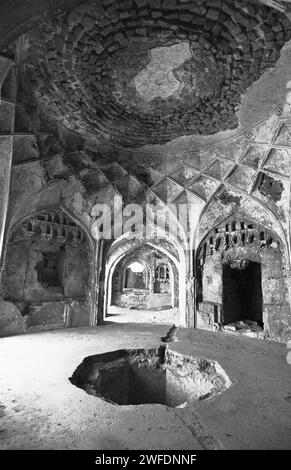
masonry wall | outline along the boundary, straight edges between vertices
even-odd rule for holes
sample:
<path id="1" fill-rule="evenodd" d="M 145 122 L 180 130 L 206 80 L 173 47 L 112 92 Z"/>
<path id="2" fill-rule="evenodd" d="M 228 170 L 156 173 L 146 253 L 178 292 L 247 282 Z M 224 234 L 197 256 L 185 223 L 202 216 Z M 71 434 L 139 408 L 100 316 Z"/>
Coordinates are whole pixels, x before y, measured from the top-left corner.
<path id="1" fill-rule="evenodd" d="M 285 341 L 290 337 L 291 325 L 291 318 L 286 276 L 284 266 L 282 254 L 279 250 L 271 247 L 265 247 L 257 252 L 250 248 L 244 248 L 240 247 L 239 249 L 230 249 L 224 258 L 222 253 L 206 256 L 202 272 L 202 301 L 198 303 L 197 314 L 197 328 L 215 330 L 223 323 L 236 322 L 239 318 L 239 307 L 234 300 L 231 310 L 232 315 L 228 314 L 225 318 L 223 295 L 223 280 L 227 283 L 225 293 L 235 299 L 236 297 L 232 291 L 233 287 L 230 278 L 223 279 L 223 264 L 233 259 L 248 260 L 254 260 L 261 265 L 262 310 L 264 329 L 266 336 L 274 340 Z M 260 300 L 255 296 L 253 299 L 253 306 Z M 249 320 L 253 316 L 249 311 Z"/>
<path id="2" fill-rule="evenodd" d="M 129 290 L 121 293 L 117 292 L 113 293 L 112 301 L 113 305 L 116 305 L 125 308 L 142 310 L 161 309 L 172 308 L 172 298 L 171 294 L 159 294 L 147 291 L 137 291 Z"/>
<path id="3" fill-rule="evenodd" d="M 87 238 L 79 239 L 78 243 L 61 236 L 54 238 L 51 234 L 25 231 L 27 221 L 11 236 L 6 253 L 5 268 L 2 275 L 1 292 L 6 302 L 6 308 L 11 311 L 17 308 L 24 321 L 24 327 L 26 331 L 77 326 L 89 326 L 90 292 L 92 280 L 92 260 L 90 256 L 91 251 Z M 53 225 L 55 231 L 61 225 L 50 223 L 45 226 L 50 229 Z M 14 304 L 14 309 L 8 305 Z M 35 219 L 39 224 L 44 223 Z M 78 228 L 73 229 L 81 233 Z"/>
<path id="4" fill-rule="evenodd" d="M 273 251 L 266 251 L 262 259 L 262 279 L 263 301 L 263 314 L 264 328 L 271 338 L 278 340 L 289 340 L 291 332 L 291 317 L 288 290 L 287 288 L 289 280 L 286 276 L 286 272 L 282 258 L 279 254 Z"/>

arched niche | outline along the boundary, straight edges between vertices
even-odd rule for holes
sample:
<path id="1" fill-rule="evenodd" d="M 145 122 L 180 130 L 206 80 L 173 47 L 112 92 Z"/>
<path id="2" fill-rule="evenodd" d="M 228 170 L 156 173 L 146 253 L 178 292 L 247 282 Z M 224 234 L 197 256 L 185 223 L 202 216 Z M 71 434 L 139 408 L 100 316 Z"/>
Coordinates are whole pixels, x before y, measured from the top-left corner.
<path id="1" fill-rule="evenodd" d="M 157 293 L 165 293 L 167 294 L 171 292 L 172 284 L 171 268 L 169 264 L 163 260 L 159 260 L 161 261 L 157 264 L 155 271 L 154 288 L 154 292 Z"/>
<path id="2" fill-rule="evenodd" d="M 196 258 L 197 285 L 196 294 L 197 305 L 196 322 L 198 328 L 210 329 L 214 330 L 229 324 L 240 322 L 254 322 L 263 328 L 263 334 L 274 339 L 283 340 L 290 335 L 291 327 L 290 307 L 285 275 L 285 247 L 281 239 L 270 229 L 242 214 L 237 213 L 230 216 L 212 229 L 201 242 L 198 248 Z"/>
<path id="3" fill-rule="evenodd" d="M 4 266 L 1 283 L 1 290 L 6 298 L 17 304 L 21 312 L 25 316 L 28 329 L 47 329 L 74 326 L 88 326 L 91 307 L 91 296 L 93 284 L 93 245 L 85 229 L 73 216 L 61 209 L 52 208 L 35 212 L 22 220 L 12 229 L 9 235 Z"/>

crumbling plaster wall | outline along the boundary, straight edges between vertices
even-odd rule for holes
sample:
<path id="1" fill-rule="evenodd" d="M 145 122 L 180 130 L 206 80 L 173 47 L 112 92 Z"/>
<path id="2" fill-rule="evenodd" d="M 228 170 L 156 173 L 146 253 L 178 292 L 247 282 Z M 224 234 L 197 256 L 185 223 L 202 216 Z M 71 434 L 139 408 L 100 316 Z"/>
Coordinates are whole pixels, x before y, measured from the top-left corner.
<path id="1" fill-rule="evenodd" d="M 21 223 L 11 235 L 7 246 L 4 269 L 2 274 L 1 293 L 6 300 L 14 303 L 25 318 L 26 329 L 32 328 L 43 329 L 57 327 L 89 325 L 90 307 L 90 299 L 93 280 L 93 263 L 92 248 L 87 237 L 78 226 L 63 213 L 59 212 L 43 212 L 33 216 Z M 50 264 L 53 259 L 53 270 L 49 268 Z M 49 278 L 45 273 L 49 272 Z"/>
<path id="2" fill-rule="evenodd" d="M 89 281 L 90 265 L 89 255 L 90 251 L 87 244 L 82 248 L 72 248 L 67 246 L 64 252 L 60 254 L 60 245 L 56 243 L 49 243 L 41 241 L 28 241 L 25 240 L 14 243 L 10 243 L 7 252 L 6 268 L 2 276 L 3 289 L 6 297 L 19 301 L 21 300 L 27 303 L 31 301 L 45 301 L 62 299 L 63 297 L 72 298 L 84 297 L 87 293 Z M 63 292 L 53 292 L 44 287 L 38 279 L 37 265 L 43 260 L 43 252 L 55 253 L 59 257 L 58 261 L 62 265 L 60 275 Z"/>
<path id="3" fill-rule="evenodd" d="M 222 264 L 220 255 L 213 255 L 213 257 L 207 257 L 204 264 L 203 269 L 203 280 L 202 278 L 203 293 L 202 293 L 204 301 L 216 304 L 222 304 Z"/>
<path id="4" fill-rule="evenodd" d="M 263 315 L 264 327 L 271 338 L 281 341 L 288 340 L 290 339 L 291 331 L 291 322 L 290 301 L 288 289 L 290 281 L 288 274 L 284 268 L 281 256 L 272 250 L 266 250 L 262 259 L 262 280 L 263 302 Z"/>
<path id="5" fill-rule="evenodd" d="M 227 248 L 223 251 L 215 252 L 212 255 L 208 253 L 203 261 L 200 260 L 201 267 L 198 275 L 202 277 L 202 297 L 198 303 L 197 320 L 197 326 L 204 329 L 211 329 L 215 330 L 223 320 L 223 263 L 227 264 L 235 260 L 259 262 L 261 266 L 262 303 L 263 321 L 265 334 L 272 339 L 284 341 L 289 339 L 291 331 L 291 318 L 287 279 L 284 267 L 282 253 L 274 241 L 271 246 L 264 245 L 260 248 L 258 242 L 253 246 L 247 243 L 246 246 L 242 246 Z M 214 320 L 216 312 L 218 319 Z M 234 311 L 234 321 L 236 319 Z"/>

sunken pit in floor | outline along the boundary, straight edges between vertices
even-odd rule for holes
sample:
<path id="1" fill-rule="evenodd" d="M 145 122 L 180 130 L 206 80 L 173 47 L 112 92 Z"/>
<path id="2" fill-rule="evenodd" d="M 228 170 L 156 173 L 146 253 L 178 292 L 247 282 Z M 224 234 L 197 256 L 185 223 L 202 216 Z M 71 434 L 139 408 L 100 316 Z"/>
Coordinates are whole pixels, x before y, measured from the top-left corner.
<path id="1" fill-rule="evenodd" d="M 205 400 L 216 396 L 231 386 L 232 382 L 218 362 L 203 358 L 196 358 L 171 351 L 164 345 L 156 349 L 123 349 L 88 357 L 78 366 L 70 380 L 72 384 L 95 396 L 117 405 L 136 405 L 152 403 L 166 405 L 170 407 L 176 407 L 194 402 L 198 400 Z"/>

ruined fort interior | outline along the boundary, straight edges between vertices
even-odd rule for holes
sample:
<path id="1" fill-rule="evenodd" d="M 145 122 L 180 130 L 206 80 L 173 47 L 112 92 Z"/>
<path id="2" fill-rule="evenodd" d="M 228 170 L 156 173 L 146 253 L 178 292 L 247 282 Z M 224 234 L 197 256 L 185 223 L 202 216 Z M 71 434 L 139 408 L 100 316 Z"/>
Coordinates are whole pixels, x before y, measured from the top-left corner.
<path id="1" fill-rule="evenodd" d="M 291 0 L 0 0 L 0 442 L 0 449 L 191 449 L 291 449 L 291 366 L 286 359 L 291 331 Z M 169 343 L 161 341 L 174 323 Z"/>

